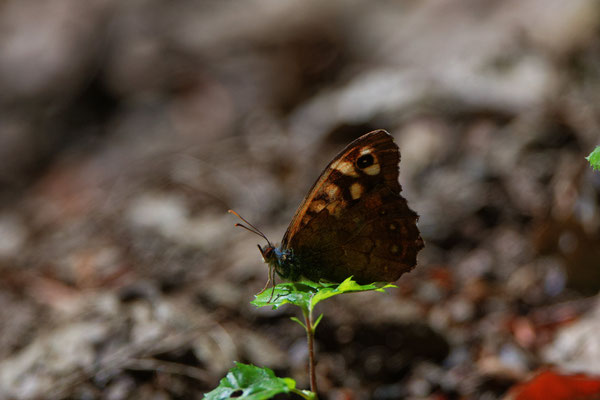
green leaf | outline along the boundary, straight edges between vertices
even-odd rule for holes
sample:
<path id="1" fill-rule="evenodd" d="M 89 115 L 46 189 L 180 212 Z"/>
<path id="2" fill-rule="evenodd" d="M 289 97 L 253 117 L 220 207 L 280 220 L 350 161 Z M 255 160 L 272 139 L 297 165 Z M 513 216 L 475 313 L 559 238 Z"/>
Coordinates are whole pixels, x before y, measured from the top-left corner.
<path id="1" fill-rule="evenodd" d="M 299 390 L 295 388 L 296 382 L 290 378 L 278 378 L 271 369 L 253 366 L 236 362 L 234 367 L 229 371 L 225 378 L 221 379 L 219 386 L 210 392 L 205 394 L 204 399 L 207 400 L 243 399 L 248 400 L 264 400 L 269 399 L 278 394 L 283 393 L 295 393 L 306 399 L 315 399 L 314 394 L 309 391 Z"/>
<path id="2" fill-rule="evenodd" d="M 274 289 L 269 289 L 255 296 L 255 300 L 250 303 L 258 307 L 271 306 L 274 310 L 285 304 L 293 304 L 300 307 L 304 310 L 308 311 L 311 299 L 318 290 L 321 285 L 317 283 L 309 281 L 305 281 L 301 282 L 288 282 L 276 285 Z"/>
<path id="3" fill-rule="evenodd" d="M 361 285 L 356 282 L 350 277 L 340 284 L 334 283 L 318 283 L 310 281 L 292 282 L 283 283 L 275 286 L 272 298 L 271 296 L 272 290 L 270 289 L 258 294 L 255 299 L 251 303 L 258 307 L 271 306 L 274 310 L 285 304 L 293 304 L 302 308 L 304 312 L 312 311 L 317 303 L 337 295 L 354 292 L 371 291 L 385 292 L 386 288 L 396 287 L 395 285 L 382 283 L 376 283 Z"/>
<path id="4" fill-rule="evenodd" d="M 356 282 L 350 277 L 338 285 L 331 285 L 321 288 L 313 297 L 311 303 L 311 307 L 314 308 L 318 302 L 325 300 L 334 296 L 346 293 L 369 291 L 385 292 L 386 287 L 387 288 L 397 287 L 392 284 L 376 283 L 361 285 Z"/>
<path id="5" fill-rule="evenodd" d="M 589 162 L 593 169 L 596 170 L 600 171 L 600 146 L 597 146 L 593 152 L 587 157 L 586 158 Z"/>

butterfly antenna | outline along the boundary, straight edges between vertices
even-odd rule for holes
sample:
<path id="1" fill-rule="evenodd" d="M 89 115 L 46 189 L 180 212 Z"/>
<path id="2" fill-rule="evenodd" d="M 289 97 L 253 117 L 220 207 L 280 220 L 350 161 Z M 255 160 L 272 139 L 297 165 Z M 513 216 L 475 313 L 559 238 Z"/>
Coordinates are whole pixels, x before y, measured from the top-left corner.
<path id="1" fill-rule="evenodd" d="M 264 233 L 257 228 L 236 212 L 230 209 L 228 212 L 235 215 L 248 225 L 248 226 L 242 225 L 244 224 L 236 223 L 235 225 L 243 228 L 247 230 L 260 236 L 266 240 L 269 246 L 273 246 L 269 240 Z"/>
<path id="2" fill-rule="evenodd" d="M 232 210 L 228 210 L 229 213 L 233 214 L 239 218 L 249 226 L 238 223 L 234 224 L 247 230 L 260 236 L 266 240 L 269 246 L 273 246 L 265 234 L 244 218 L 236 212 Z M 258 294 L 263 293 L 268 288 L 270 283 L 272 285 L 272 289 L 270 297 L 267 303 L 271 302 L 273 298 L 275 289 L 275 278 L 274 269 L 270 264 L 269 266 L 268 279 L 264 287 Z M 258 245 L 259 250 L 265 259 L 265 256 L 262 248 Z"/>

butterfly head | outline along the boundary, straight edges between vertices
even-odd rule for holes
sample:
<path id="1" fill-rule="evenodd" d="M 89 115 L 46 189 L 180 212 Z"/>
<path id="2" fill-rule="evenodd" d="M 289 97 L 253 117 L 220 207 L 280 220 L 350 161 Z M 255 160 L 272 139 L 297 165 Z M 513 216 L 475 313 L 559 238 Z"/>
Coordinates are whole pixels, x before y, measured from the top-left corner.
<path id="1" fill-rule="evenodd" d="M 262 248 L 259 244 L 258 247 L 260 252 L 262 256 L 264 262 L 268 264 L 271 264 L 276 261 L 277 257 L 276 252 L 276 247 L 269 243 L 263 247 Z"/>
<path id="2" fill-rule="evenodd" d="M 283 250 L 279 247 L 275 246 L 270 243 L 269 242 L 266 246 L 262 247 L 258 245 L 259 250 L 263 258 L 264 262 L 274 267 L 278 270 L 282 270 L 280 268 L 290 261 L 292 253 L 291 250 Z"/>
<path id="3" fill-rule="evenodd" d="M 257 228 L 234 211 L 230 210 L 227 212 L 234 214 L 248 225 L 248 226 L 238 223 L 234 224 L 262 237 L 268 242 L 264 247 L 258 246 L 259 250 L 265 263 L 269 264 L 269 271 L 268 280 L 263 291 L 268 287 L 269 283 L 273 283 L 274 287 L 274 276 L 273 271 L 275 271 L 282 276 L 286 278 L 286 270 L 285 266 L 289 264 L 288 256 L 292 254 L 290 250 L 281 250 L 281 248 L 274 246 L 269 240 L 264 233 L 263 233 Z"/>
<path id="4" fill-rule="evenodd" d="M 292 249 L 284 249 L 280 247 L 274 246 L 269 242 L 266 246 L 262 247 L 259 245 L 258 247 L 265 263 L 269 265 L 269 269 L 274 271 L 283 278 L 295 281 L 299 279 L 301 274 L 298 263 L 293 253 Z"/>

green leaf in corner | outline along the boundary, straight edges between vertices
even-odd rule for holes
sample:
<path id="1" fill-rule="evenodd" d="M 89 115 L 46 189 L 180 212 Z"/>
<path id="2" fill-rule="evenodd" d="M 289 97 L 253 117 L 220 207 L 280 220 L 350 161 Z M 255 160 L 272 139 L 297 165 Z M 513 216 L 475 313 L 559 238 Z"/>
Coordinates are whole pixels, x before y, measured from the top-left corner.
<path id="1" fill-rule="evenodd" d="M 237 363 L 220 382 L 219 386 L 204 396 L 204 400 L 223 400 L 232 398 L 250 400 L 264 400 L 269 399 L 280 393 L 295 393 L 306 399 L 314 399 L 314 394 L 309 391 L 302 391 L 295 388 L 296 382 L 290 378 L 278 378 L 271 369 L 254 366 L 235 362 Z"/>
<path id="2" fill-rule="evenodd" d="M 593 152 L 587 157 L 586 158 L 594 170 L 596 170 L 600 171 L 600 146 L 597 146 Z"/>

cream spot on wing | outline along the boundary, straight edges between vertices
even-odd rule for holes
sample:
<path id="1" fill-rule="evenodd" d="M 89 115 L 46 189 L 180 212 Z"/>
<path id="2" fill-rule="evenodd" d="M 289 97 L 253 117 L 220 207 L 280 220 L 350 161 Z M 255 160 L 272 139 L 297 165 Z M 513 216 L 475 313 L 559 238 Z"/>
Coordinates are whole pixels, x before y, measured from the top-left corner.
<path id="1" fill-rule="evenodd" d="M 364 189 L 362 185 L 360 183 L 356 182 L 351 185 L 350 190 L 351 197 L 355 200 L 360 198 L 362 196 Z"/>
<path id="2" fill-rule="evenodd" d="M 374 150 L 370 147 L 364 147 L 361 151 L 360 155 L 362 156 L 363 155 L 371 153 Z"/>
<path id="3" fill-rule="evenodd" d="M 380 173 L 380 167 L 378 163 L 376 163 L 362 170 L 369 175 L 376 175 Z"/>
<path id="4" fill-rule="evenodd" d="M 315 200 L 317 201 L 313 201 L 310 205 L 310 210 L 316 213 L 318 213 L 324 209 L 326 205 L 326 202 L 323 200 Z"/>
<path id="5" fill-rule="evenodd" d="M 389 229 L 392 230 L 392 231 L 396 229 L 396 225 L 392 223 L 389 225 Z"/>
<path id="6" fill-rule="evenodd" d="M 341 160 L 343 161 L 340 161 L 331 167 L 338 171 L 347 176 L 357 177 L 359 176 L 354 166 L 351 162 L 345 161 Z"/>
<path id="7" fill-rule="evenodd" d="M 339 197 L 340 188 L 337 185 L 333 184 L 328 184 L 325 189 L 325 192 L 330 200 L 334 200 Z"/>

